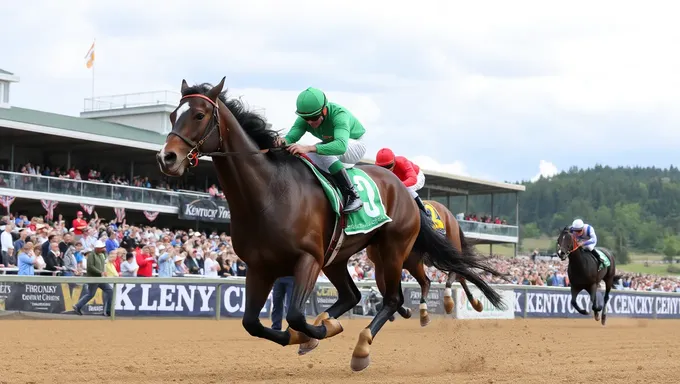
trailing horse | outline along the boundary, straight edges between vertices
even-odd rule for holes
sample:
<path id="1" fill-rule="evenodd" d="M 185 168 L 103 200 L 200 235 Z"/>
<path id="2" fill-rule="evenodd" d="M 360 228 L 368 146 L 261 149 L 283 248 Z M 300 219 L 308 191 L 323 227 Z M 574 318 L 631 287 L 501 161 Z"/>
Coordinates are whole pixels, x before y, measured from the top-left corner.
<path id="1" fill-rule="evenodd" d="M 444 271 L 452 271 L 477 285 L 492 304 L 502 306 L 501 296 L 482 279 L 476 268 L 500 277 L 501 274 L 477 258 L 460 253 L 444 238 L 431 229 L 400 180 L 387 170 L 376 166 L 362 166 L 347 170 L 361 195 L 363 209 L 343 216 L 338 192 L 332 181 L 306 160 L 280 148 L 277 132 L 267 128 L 265 118 L 244 108 L 240 101 L 225 98 L 224 79 L 215 87 L 205 84 L 190 87 L 182 80 L 180 104 L 170 116 L 173 127 L 156 158 L 162 173 L 179 178 L 189 167 L 198 165 L 200 156 L 210 156 L 230 208 L 233 249 L 247 265 L 245 309 L 242 324 L 251 336 L 268 339 L 281 345 L 308 344 L 313 340 L 335 336 L 344 330 L 337 318 L 357 305 L 361 296 L 346 267 L 349 256 L 366 247 L 376 265 L 376 273 L 384 282 L 383 307 L 361 333 L 351 359 L 351 368 L 360 371 L 369 365 L 370 346 L 380 329 L 404 302 L 401 281 L 402 265 L 413 248 L 427 253 L 435 266 Z M 294 276 L 293 298 L 286 319 L 290 327 L 283 332 L 262 326 L 259 316 L 275 279 L 282 276 Z M 307 323 L 303 309 L 321 270 L 338 290 L 338 300 L 311 324 Z"/>
<path id="2" fill-rule="evenodd" d="M 603 248 L 595 249 L 604 253 L 608 260 L 610 265 L 598 270 L 600 262 L 594 255 L 582 252 L 581 248 L 578 244 L 576 239 L 571 233 L 567 227 L 564 227 L 561 232 L 557 240 L 557 253 L 561 260 L 569 259 L 568 270 L 568 277 L 570 282 L 571 296 L 571 306 L 582 315 L 589 315 L 588 311 L 580 308 L 577 302 L 577 296 L 582 290 L 586 290 L 590 296 L 594 318 L 596 321 L 600 321 L 600 312 L 602 312 L 601 323 L 604 327 L 606 323 L 607 309 L 607 304 L 609 300 L 609 294 L 614 282 L 616 269 L 615 264 L 615 260 L 610 250 Z M 597 305 L 597 292 L 600 281 L 605 281 L 605 292 L 603 300 L 603 306 Z"/>
<path id="3" fill-rule="evenodd" d="M 476 253 L 473 247 L 467 240 L 454 215 L 442 204 L 436 201 L 425 200 L 424 204 L 426 209 L 430 212 L 433 229 L 446 236 L 456 249 L 458 253 L 474 256 Z M 420 316 L 420 323 L 423 327 L 429 324 L 430 320 L 426 302 L 431 283 L 425 272 L 424 265 L 429 267 L 433 266 L 427 254 L 414 248 L 404 264 L 404 269 L 408 270 L 421 287 L 421 295 L 419 312 Z M 482 312 L 483 306 L 480 301 L 473 296 L 468 287 L 465 278 L 458 276 L 453 272 L 448 272 L 443 300 L 446 313 L 451 314 L 455 305 L 452 295 L 452 283 L 457 280 L 461 285 L 471 306 L 478 312 Z M 403 306 L 398 309 L 398 313 L 405 318 L 411 318 L 411 310 Z M 382 293 L 382 283 L 376 276 L 376 283 Z"/>

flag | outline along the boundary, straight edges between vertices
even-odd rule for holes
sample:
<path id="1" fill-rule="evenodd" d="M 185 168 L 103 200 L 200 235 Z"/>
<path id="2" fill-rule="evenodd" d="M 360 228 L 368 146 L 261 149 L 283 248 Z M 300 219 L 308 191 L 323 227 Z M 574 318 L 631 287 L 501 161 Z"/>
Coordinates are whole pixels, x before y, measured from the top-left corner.
<path id="1" fill-rule="evenodd" d="M 53 221 L 54 211 L 54 210 L 58 204 L 58 202 L 56 201 L 52 201 L 44 199 L 40 200 L 43 207 L 47 212 L 46 217 L 47 220 Z"/>
<path id="2" fill-rule="evenodd" d="M 95 58 L 95 43 L 94 40 L 88 52 L 85 57 L 86 60 L 87 58 L 86 67 L 88 68 L 92 68 Z"/>
<path id="3" fill-rule="evenodd" d="M 159 212 L 145 211 L 144 210 L 144 214 L 147 219 L 151 222 L 153 222 L 156 218 L 158 216 Z"/>
<path id="4" fill-rule="evenodd" d="M 114 210 L 117 220 L 118 223 L 122 223 L 124 218 L 125 218 L 125 208 L 114 208 Z"/>
<path id="5" fill-rule="evenodd" d="M 13 202 L 15 199 L 15 197 L 13 196 L 0 196 L 0 205 L 3 205 L 1 206 L 6 207 L 8 215 L 10 214 L 10 207 Z"/>
<path id="6" fill-rule="evenodd" d="M 89 215 L 91 215 L 95 207 L 94 205 L 90 205 L 82 203 L 80 205 L 85 211 Z"/>

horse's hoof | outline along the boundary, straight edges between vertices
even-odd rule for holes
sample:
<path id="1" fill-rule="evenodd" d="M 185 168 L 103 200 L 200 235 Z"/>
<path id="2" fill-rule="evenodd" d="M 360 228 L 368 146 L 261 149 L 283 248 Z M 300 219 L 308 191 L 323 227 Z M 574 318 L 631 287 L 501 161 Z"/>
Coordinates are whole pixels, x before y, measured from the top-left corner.
<path id="1" fill-rule="evenodd" d="M 302 356 L 310 352 L 316 348 L 318 347 L 319 343 L 320 343 L 318 339 L 311 339 L 307 342 L 299 345 L 298 355 Z"/>
<path id="2" fill-rule="evenodd" d="M 357 357 L 353 356 L 351 360 L 350 366 L 352 370 L 352 371 L 357 372 L 361 371 L 368 367 L 370 364 L 370 355 L 369 355 L 365 357 Z"/>
<path id="3" fill-rule="evenodd" d="M 600 316 L 599 312 L 594 312 L 594 317 L 595 321 L 600 321 Z"/>
<path id="4" fill-rule="evenodd" d="M 483 310 L 483 306 L 481 302 L 477 299 L 475 297 L 471 303 L 472 307 L 478 312 L 482 312 Z"/>
<path id="5" fill-rule="evenodd" d="M 425 314 L 425 315 L 420 317 L 420 323 L 421 327 L 424 327 L 428 325 L 431 321 L 429 315 L 430 314 Z"/>
<path id="6" fill-rule="evenodd" d="M 351 369 L 356 372 L 365 369 L 370 363 L 370 346 L 372 343 L 373 336 L 372 335 L 370 329 L 366 328 L 359 333 L 359 338 L 352 354 L 352 357 L 350 365 Z"/>
<path id="7" fill-rule="evenodd" d="M 396 316 L 392 315 L 387 319 L 391 322 L 394 322 L 395 321 L 395 317 Z"/>
<path id="8" fill-rule="evenodd" d="M 406 319 L 410 319 L 412 316 L 412 312 L 410 308 L 408 308 L 404 307 L 404 314 L 403 312 L 402 317 Z"/>
<path id="9" fill-rule="evenodd" d="M 446 314 L 451 314 L 453 311 L 455 303 L 454 302 L 453 298 L 450 296 L 445 296 L 444 299 L 444 307 Z"/>
<path id="10" fill-rule="evenodd" d="M 606 324 L 606 314 L 603 314 L 601 320 L 602 327 L 603 326 L 607 325 Z"/>

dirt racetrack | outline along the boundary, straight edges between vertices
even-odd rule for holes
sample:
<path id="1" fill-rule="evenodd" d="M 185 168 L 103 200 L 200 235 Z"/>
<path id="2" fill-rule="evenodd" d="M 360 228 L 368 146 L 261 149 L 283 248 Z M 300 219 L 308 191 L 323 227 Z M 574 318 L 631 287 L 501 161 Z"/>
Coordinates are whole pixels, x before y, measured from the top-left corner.
<path id="1" fill-rule="evenodd" d="M 293 383 L 486 383 L 654 383 L 677 382 L 680 354 L 680 322 L 671 320 L 610 319 L 606 329 L 591 319 L 461 321 L 448 318 L 435 318 L 427 328 L 420 328 L 417 319 L 400 319 L 385 326 L 372 345 L 372 365 L 362 372 L 354 373 L 349 368 L 351 353 L 360 331 L 371 319 L 344 319 L 344 332 L 333 338 L 323 341 L 316 350 L 305 356 L 297 356 L 297 346 L 284 347 L 248 335 L 238 320 L 115 320 L 0 320 L 0 383 Z"/>

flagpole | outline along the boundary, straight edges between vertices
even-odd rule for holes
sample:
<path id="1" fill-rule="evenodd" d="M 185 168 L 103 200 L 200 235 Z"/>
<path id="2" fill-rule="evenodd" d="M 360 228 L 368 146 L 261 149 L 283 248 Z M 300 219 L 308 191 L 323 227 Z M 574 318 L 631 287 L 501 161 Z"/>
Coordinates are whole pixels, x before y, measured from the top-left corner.
<path id="1" fill-rule="evenodd" d="M 94 61 L 96 61 L 95 59 L 92 64 L 92 71 L 91 90 L 91 107 L 94 108 L 94 103 L 95 103 L 94 99 L 95 87 L 95 67 L 96 65 Z M 96 42 L 96 39 L 94 39 L 93 44 L 93 46 Z"/>

